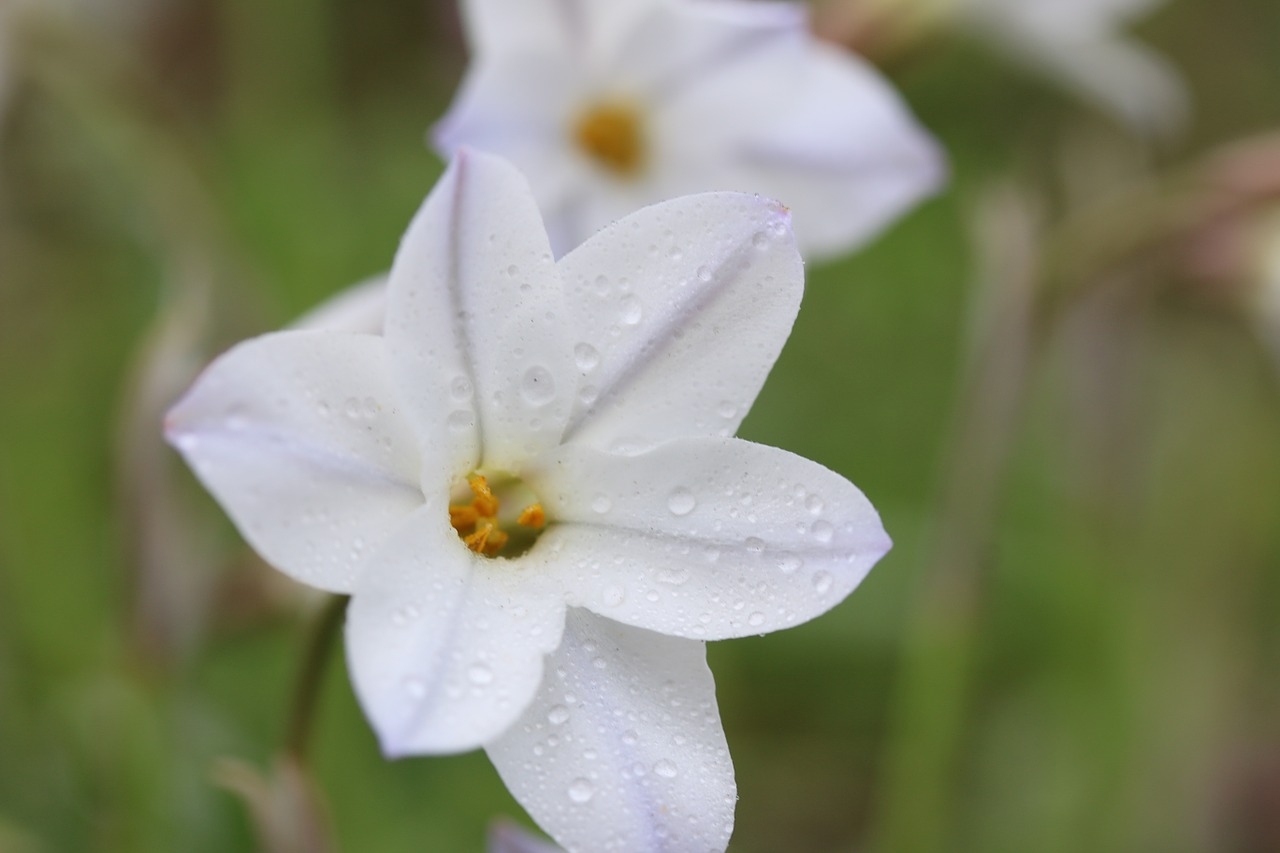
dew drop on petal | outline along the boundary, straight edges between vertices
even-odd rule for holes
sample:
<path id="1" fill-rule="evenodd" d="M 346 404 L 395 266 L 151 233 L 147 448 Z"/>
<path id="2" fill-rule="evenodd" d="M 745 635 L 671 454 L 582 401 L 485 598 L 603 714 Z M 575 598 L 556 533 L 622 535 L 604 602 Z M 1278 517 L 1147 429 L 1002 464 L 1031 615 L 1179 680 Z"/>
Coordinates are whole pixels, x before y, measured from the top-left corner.
<path id="1" fill-rule="evenodd" d="M 778 566 L 781 571 L 785 574 L 793 574 L 803 566 L 803 561 L 800 557 L 793 555 L 786 555 L 779 559 Z"/>
<path id="2" fill-rule="evenodd" d="M 753 627 L 759 627 L 765 622 L 765 615 L 761 612 L 757 611 L 750 614 L 748 618 L 748 624 Z"/>
<path id="3" fill-rule="evenodd" d="M 812 525 L 811 532 L 815 539 L 822 543 L 828 543 L 832 540 L 834 533 L 834 528 L 830 523 L 824 520 L 819 520 Z"/>
<path id="4" fill-rule="evenodd" d="M 568 709 L 563 705 L 558 704 L 549 709 L 547 718 L 550 723 L 557 726 L 562 725 L 568 721 L 570 714 Z"/>
<path id="5" fill-rule="evenodd" d="M 824 502 L 820 496 L 816 495 L 811 495 L 805 500 L 805 505 L 808 511 L 812 514 L 817 515 L 821 513 L 824 507 Z"/>
<path id="6" fill-rule="evenodd" d="M 579 369 L 584 372 L 588 372 L 596 368 L 600 361 L 600 353 L 591 345 L 587 343 L 580 343 L 575 346 L 574 351 L 575 361 Z"/>
<path id="7" fill-rule="evenodd" d="M 720 402 L 717 407 L 717 412 L 719 416 L 727 420 L 734 418 L 738 412 L 738 406 L 731 401 L 726 400 Z"/>
<path id="8" fill-rule="evenodd" d="M 486 665 L 482 663 L 476 663 L 469 667 L 467 673 L 468 678 L 474 685 L 486 685 L 492 682 L 494 677 L 492 670 Z"/>
<path id="9" fill-rule="evenodd" d="M 672 514 L 676 516 L 684 516 L 689 514 L 696 506 L 696 499 L 690 490 L 683 487 L 679 487 L 672 491 L 668 499 L 668 507 Z"/>
<path id="10" fill-rule="evenodd" d="M 673 762 L 667 759 L 662 759 L 655 763 L 653 770 L 655 774 L 661 777 L 669 779 L 676 777 L 678 774 L 678 768 Z"/>
<path id="11" fill-rule="evenodd" d="M 748 537 L 745 541 L 745 547 L 748 553 L 753 554 L 759 554 L 764 551 L 766 544 L 763 540 L 757 537 Z"/>
<path id="12" fill-rule="evenodd" d="M 643 315 L 643 308 L 638 298 L 633 295 L 628 295 L 621 300 L 619 317 L 621 322 L 625 325 L 634 326 L 640 323 Z"/>
<path id="13" fill-rule="evenodd" d="M 610 585 L 604 589 L 601 595 L 602 602 L 605 606 L 616 607 L 620 605 L 625 601 L 626 595 L 625 589 L 619 585 Z"/>
<path id="14" fill-rule="evenodd" d="M 449 429 L 455 432 L 460 432 L 472 428 L 475 423 L 474 415 L 471 411 L 459 409 L 453 412 L 449 415 L 446 422 Z"/>
<path id="15" fill-rule="evenodd" d="M 521 381 L 520 390 L 521 396 L 529 403 L 535 405 L 543 405 L 551 401 L 555 396 L 556 391 L 554 378 L 546 368 L 541 366 L 535 366 L 528 369 L 524 374 Z"/>
<path id="16" fill-rule="evenodd" d="M 590 781 L 584 778 L 577 778 L 570 785 L 568 789 L 568 795 L 571 801 L 580 804 L 584 804 L 590 801 L 594 795 L 594 787 Z"/>
<path id="17" fill-rule="evenodd" d="M 827 594 L 831 589 L 833 582 L 833 578 L 831 574 L 825 571 L 821 571 L 814 574 L 812 581 L 813 586 L 818 595 L 822 596 Z"/>
<path id="18" fill-rule="evenodd" d="M 473 393 L 473 386 L 470 380 L 466 377 L 461 375 L 454 378 L 450 385 L 450 391 L 453 398 L 460 402 L 470 399 Z"/>
<path id="19" fill-rule="evenodd" d="M 602 493 L 598 493 L 591 499 L 591 507 L 593 511 L 599 514 L 607 514 L 612 508 L 612 502 L 610 498 Z"/>
<path id="20" fill-rule="evenodd" d="M 696 272 L 697 277 L 700 282 L 709 283 L 712 279 L 713 275 L 711 269 L 707 266 L 704 265 L 699 267 Z"/>

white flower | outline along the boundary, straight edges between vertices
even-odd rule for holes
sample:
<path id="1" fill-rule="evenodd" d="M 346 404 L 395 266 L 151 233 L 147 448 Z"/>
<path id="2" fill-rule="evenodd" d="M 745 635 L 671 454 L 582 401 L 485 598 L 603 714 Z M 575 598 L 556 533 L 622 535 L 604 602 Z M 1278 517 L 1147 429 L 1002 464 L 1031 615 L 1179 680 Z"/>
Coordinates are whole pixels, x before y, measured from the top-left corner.
<path id="1" fill-rule="evenodd" d="M 1013 58 L 1045 73 L 1080 96 L 1097 104 L 1139 130 L 1167 134 L 1177 131 L 1185 122 L 1188 111 L 1187 92 L 1177 72 L 1161 57 L 1137 41 L 1124 37 L 1120 30 L 1164 0 L 947 0 L 965 23 L 978 34 L 991 40 Z"/>
<path id="2" fill-rule="evenodd" d="M 876 514 L 859 490 L 837 474 L 792 454 L 732 438 L 787 338 L 802 293 L 802 267 L 783 207 L 758 197 L 725 193 L 678 199 L 636 212 L 555 263 L 533 196 L 519 173 L 499 158 L 461 152 L 415 218 L 391 268 L 384 335 L 290 330 L 242 343 L 217 360 L 168 416 L 167 433 L 260 554 L 284 572 L 325 590 L 350 594 L 346 649 L 356 692 L 388 756 L 486 748 L 505 782 L 534 818 L 569 851 L 724 850 L 732 827 L 735 785 L 701 641 L 756 634 L 804 622 L 843 600 L 890 545 Z"/>
<path id="3" fill-rule="evenodd" d="M 692 192 L 715 190 L 758 192 L 782 200 L 794 213 L 797 238 L 807 257 L 843 253 L 870 239 L 890 221 L 941 186 L 945 169 L 935 143 L 920 129 L 889 85 L 865 62 L 811 37 L 802 5 L 739 0 L 463 0 L 474 57 L 472 66 L 450 112 L 435 130 L 436 145 L 448 155 L 464 144 L 507 156 L 528 175 L 559 255 L 599 228 L 644 205 Z"/>

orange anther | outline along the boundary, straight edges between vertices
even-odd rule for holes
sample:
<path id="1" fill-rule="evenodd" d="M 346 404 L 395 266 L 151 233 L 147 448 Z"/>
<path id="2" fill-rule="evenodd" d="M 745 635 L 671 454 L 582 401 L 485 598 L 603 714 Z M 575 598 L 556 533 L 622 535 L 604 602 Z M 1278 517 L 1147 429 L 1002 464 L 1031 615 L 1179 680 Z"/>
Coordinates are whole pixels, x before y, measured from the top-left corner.
<path id="1" fill-rule="evenodd" d="M 495 517 L 499 509 L 499 502 L 492 492 L 485 477 L 479 474 L 473 474 L 468 481 L 475 498 L 472 504 L 479 516 Z"/>
<path id="2" fill-rule="evenodd" d="M 524 507 L 517 519 L 518 524 L 535 529 L 540 529 L 546 524 L 546 517 L 544 509 L 537 503 Z"/>

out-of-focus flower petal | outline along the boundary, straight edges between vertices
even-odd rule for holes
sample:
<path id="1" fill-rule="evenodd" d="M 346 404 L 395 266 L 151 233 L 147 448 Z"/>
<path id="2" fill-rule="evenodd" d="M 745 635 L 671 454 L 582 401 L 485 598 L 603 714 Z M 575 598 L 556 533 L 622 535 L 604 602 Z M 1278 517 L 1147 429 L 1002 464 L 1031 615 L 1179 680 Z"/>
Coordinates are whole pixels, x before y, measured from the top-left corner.
<path id="1" fill-rule="evenodd" d="M 732 831 L 736 789 L 703 644 L 623 626 L 579 610 L 570 610 L 563 645 L 548 660 L 546 682 L 524 716 L 500 738 L 485 747 L 508 788 L 534 819 L 571 853 L 689 851 L 724 851 Z"/>
<path id="2" fill-rule="evenodd" d="M 831 255 L 870 240 L 914 205 L 939 190 L 946 178 L 945 158 L 936 143 L 918 125 L 894 90 L 863 60 L 825 45 L 815 45 L 804 60 L 805 75 L 789 90 L 790 106 L 776 120 L 736 147 L 737 156 L 718 160 L 702 167 L 702 180 L 726 187 L 750 187 L 776 197 L 794 210 L 796 234 L 802 238 L 801 249 L 811 256 Z M 668 114 L 667 120 L 685 121 L 702 112 L 697 99 Z"/>
<path id="3" fill-rule="evenodd" d="M 563 259 L 560 266 L 576 317 L 574 351 L 583 382 L 564 440 L 613 449 L 639 450 L 679 435 L 732 435 L 752 404 L 789 333 L 802 296 L 803 272 L 790 230 L 787 212 L 774 202 L 754 196 L 725 193 L 682 198 L 647 208 L 613 225 Z"/>
<path id="4" fill-rule="evenodd" d="M 431 501 L 413 515 L 370 560 L 352 595 L 346 630 L 348 660 L 355 690 L 387 756 L 472 750 L 503 732 L 526 708 L 542 679 L 543 657 L 560 643 L 565 608 L 562 599 L 514 563 L 482 557 L 467 550 L 449 524 L 446 506 Z"/>
<path id="5" fill-rule="evenodd" d="M 422 468 L 416 440 L 405 419 L 380 337 L 301 331 L 268 335 L 237 346 L 214 362 L 166 417 L 166 433 L 208 489 L 218 498 L 246 539 L 272 565 L 303 582 L 334 592 L 350 592 L 364 565 L 367 546 L 382 539 L 423 502 L 418 480 Z"/>
<path id="6" fill-rule="evenodd" d="M 362 281 L 345 289 L 300 317 L 290 327 L 295 329 L 322 331 L 340 331 L 371 334 L 382 334 L 386 311 L 386 297 L 388 277 L 385 273 Z"/>
<path id="7" fill-rule="evenodd" d="M 854 485 L 823 466 L 782 450 L 733 439 L 677 439 L 639 456 L 621 457 L 574 445 L 557 448 L 530 474 L 554 523 L 527 561 L 544 564 L 535 571 L 559 577 L 571 603 L 619 621 L 676 636 L 715 639 L 764 633 L 810 620 L 844 600 L 891 545 L 874 508 Z"/>
<path id="8" fill-rule="evenodd" d="M 386 333 L 394 370 L 426 446 L 449 445 L 457 476 L 476 466 L 482 457 L 487 467 L 514 471 L 520 460 L 557 443 L 570 412 L 578 378 L 570 348 L 564 346 L 565 305 L 562 286 L 536 204 L 523 177 L 510 164 L 487 154 L 460 152 L 410 225 L 392 267 Z M 443 401 L 447 401 L 447 417 L 438 417 Z"/>

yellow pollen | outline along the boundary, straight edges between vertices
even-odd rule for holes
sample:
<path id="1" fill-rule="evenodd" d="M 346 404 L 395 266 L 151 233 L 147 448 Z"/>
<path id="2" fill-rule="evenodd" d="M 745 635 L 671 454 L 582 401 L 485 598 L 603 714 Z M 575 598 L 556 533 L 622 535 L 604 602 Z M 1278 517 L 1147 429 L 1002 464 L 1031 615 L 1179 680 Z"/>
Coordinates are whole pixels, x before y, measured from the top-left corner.
<path id="1" fill-rule="evenodd" d="M 498 516 L 501 503 L 482 474 L 474 474 L 467 479 L 472 495 L 470 504 L 453 504 L 449 506 L 450 523 L 469 549 L 476 553 L 491 557 L 499 556 L 510 540 L 510 535 L 502 529 Z M 534 531 L 540 530 L 546 523 L 546 515 L 540 504 L 534 503 L 524 508 L 516 520 L 516 524 Z M 522 539 L 527 544 L 529 538 L 527 534 Z"/>
<path id="2" fill-rule="evenodd" d="M 640 112 L 631 103 L 615 101 L 603 101 L 592 105 L 580 114 L 573 127 L 573 137 L 578 146 L 595 161 L 620 176 L 629 177 L 639 172 L 644 164 L 645 143 Z"/>
<path id="3" fill-rule="evenodd" d="M 546 521 L 545 512 L 540 504 L 535 503 L 524 508 L 517 519 L 518 524 L 535 529 L 540 529 L 545 525 Z"/>

